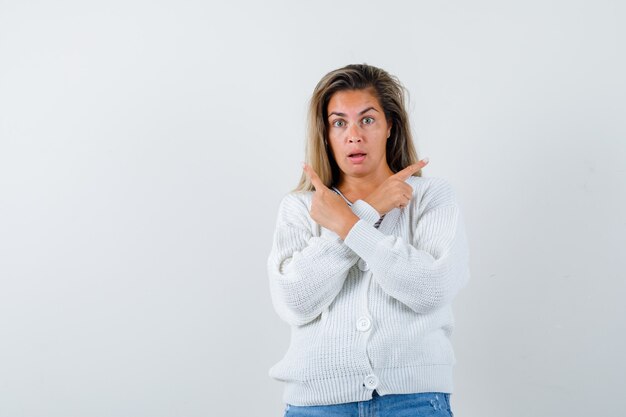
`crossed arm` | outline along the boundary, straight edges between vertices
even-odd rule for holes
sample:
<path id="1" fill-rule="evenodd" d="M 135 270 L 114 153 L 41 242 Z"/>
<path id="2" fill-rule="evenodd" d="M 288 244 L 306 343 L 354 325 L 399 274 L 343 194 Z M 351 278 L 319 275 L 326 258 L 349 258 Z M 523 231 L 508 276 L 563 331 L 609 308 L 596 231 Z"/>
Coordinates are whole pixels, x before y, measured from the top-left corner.
<path id="1" fill-rule="evenodd" d="M 316 189 L 312 197 L 310 212 L 303 199 L 291 194 L 286 196 L 281 203 L 273 245 L 268 262 L 272 299 L 276 310 L 282 319 L 293 325 L 303 325 L 316 318 L 334 299 L 341 289 L 349 269 L 360 257 L 369 264 L 374 276 L 384 291 L 418 313 L 425 313 L 448 303 L 469 277 L 467 245 L 462 218 L 455 202 L 427 207 L 421 215 L 411 243 L 404 238 L 385 234 L 374 228 L 372 220 L 384 210 L 378 199 L 377 210 L 367 202 L 360 200 L 354 203 L 352 210 L 331 190 L 322 188 L 323 184 L 309 174 Z M 323 227 L 321 236 L 313 236 L 311 219 Z M 393 209 L 392 203 L 387 202 L 388 210 Z"/>

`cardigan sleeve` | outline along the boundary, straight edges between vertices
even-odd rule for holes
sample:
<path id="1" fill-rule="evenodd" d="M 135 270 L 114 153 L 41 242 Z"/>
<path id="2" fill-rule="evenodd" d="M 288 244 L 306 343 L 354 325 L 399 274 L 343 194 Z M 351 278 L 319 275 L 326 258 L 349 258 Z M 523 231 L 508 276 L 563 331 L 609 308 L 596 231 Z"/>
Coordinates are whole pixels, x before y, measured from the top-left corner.
<path id="1" fill-rule="evenodd" d="M 364 220 L 360 220 L 355 224 L 346 237 L 345 242 L 354 252 L 367 262 L 374 278 L 385 292 L 418 313 L 426 313 L 448 304 L 469 278 L 469 251 L 461 211 L 451 188 L 446 181 L 438 183 L 438 189 L 432 193 L 437 195 L 427 203 L 413 228 L 411 242 L 405 238 L 392 235 L 386 235 Z M 416 204 L 415 197 L 412 203 Z"/>
<path id="2" fill-rule="evenodd" d="M 304 325 L 319 316 L 325 308 L 329 306 L 341 289 L 350 268 L 358 260 L 358 256 L 334 233 L 323 228 L 319 237 L 312 234 L 312 225 L 319 227 L 310 217 L 309 210 L 303 199 L 293 193 L 285 196 L 281 202 L 272 247 L 267 264 L 272 302 L 277 313 L 283 320 L 292 325 Z"/>

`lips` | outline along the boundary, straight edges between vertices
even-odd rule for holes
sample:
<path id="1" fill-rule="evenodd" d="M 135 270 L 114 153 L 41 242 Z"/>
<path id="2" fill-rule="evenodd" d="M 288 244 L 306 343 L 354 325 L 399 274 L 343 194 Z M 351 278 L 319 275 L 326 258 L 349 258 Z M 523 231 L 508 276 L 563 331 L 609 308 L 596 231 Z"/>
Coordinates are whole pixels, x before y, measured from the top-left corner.
<path id="1" fill-rule="evenodd" d="M 365 156 L 366 154 L 367 153 L 362 150 L 358 149 L 352 149 L 347 155 L 348 157 L 361 156 Z"/>
<path id="2" fill-rule="evenodd" d="M 364 161 L 365 158 L 367 154 L 363 152 L 359 151 L 356 151 L 349 154 L 348 155 L 348 160 L 349 160 L 353 163 L 358 164 Z"/>

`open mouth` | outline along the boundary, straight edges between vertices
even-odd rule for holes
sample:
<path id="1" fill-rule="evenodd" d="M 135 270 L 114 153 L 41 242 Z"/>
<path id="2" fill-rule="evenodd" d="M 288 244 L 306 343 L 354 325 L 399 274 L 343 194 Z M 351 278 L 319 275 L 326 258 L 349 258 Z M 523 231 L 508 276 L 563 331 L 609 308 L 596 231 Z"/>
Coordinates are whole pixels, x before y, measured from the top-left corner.
<path id="1" fill-rule="evenodd" d="M 348 155 L 348 159 L 352 162 L 357 163 L 362 162 L 365 158 L 367 154 L 363 153 L 353 153 Z"/>

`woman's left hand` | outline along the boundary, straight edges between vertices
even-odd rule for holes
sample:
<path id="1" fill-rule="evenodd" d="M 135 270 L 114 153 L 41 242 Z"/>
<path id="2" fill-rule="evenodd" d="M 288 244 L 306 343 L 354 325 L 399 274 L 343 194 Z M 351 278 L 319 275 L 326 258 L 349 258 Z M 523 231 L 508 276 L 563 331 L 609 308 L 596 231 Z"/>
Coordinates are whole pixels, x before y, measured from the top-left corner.
<path id="1" fill-rule="evenodd" d="M 347 235 L 350 230 L 359 219 L 352 211 L 341 197 L 337 193 L 326 187 L 312 167 L 303 163 L 303 170 L 315 188 L 312 201 L 310 213 L 311 217 L 315 221 L 321 226 L 334 232 L 343 240 Z"/>

